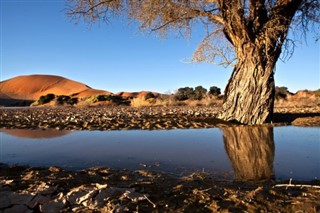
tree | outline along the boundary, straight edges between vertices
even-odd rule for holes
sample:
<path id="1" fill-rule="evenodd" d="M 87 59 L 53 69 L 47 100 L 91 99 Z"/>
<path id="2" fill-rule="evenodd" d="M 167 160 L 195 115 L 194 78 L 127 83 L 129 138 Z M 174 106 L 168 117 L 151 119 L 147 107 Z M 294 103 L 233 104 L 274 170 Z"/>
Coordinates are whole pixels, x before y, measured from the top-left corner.
<path id="1" fill-rule="evenodd" d="M 196 88 L 195 86 L 194 95 L 194 99 L 198 100 L 202 100 L 206 94 L 207 93 L 207 89 L 206 89 L 201 86 L 197 86 Z"/>
<path id="2" fill-rule="evenodd" d="M 164 35 L 172 30 L 187 34 L 191 34 L 191 29 L 197 24 L 203 24 L 207 33 L 194 55 L 194 61 L 210 61 L 228 66 L 235 60 L 235 65 L 231 76 L 225 90 L 223 109 L 218 118 L 230 121 L 235 121 L 245 124 L 260 124 L 272 121 L 273 113 L 275 88 L 274 79 L 274 71 L 275 65 L 282 52 L 290 54 L 290 46 L 292 40 L 288 37 L 289 30 L 301 30 L 299 32 L 306 32 L 320 23 L 320 5 L 319 0 L 186 0 L 68 0 L 72 6 L 68 14 L 75 19 L 81 18 L 90 22 L 107 19 L 111 16 L 119 14 L 127 14 L 127 17 L 140 23 L 140 29 L 150 29 Z M 237 59 L 232 60 L 233 56 Z"/>
<path id="3" fill-rule="evenodd" d="M 209 88 L 209 92 L 208 92 L 210 95 L 217 96 L 221 94 L 221 89 L 215 86 L 213 86 Z"/>
<path id="4" fill-rule="evenodd" d="M 175 94 L 175 98 L 180 101 L 191 99 L 195 96 L 195 93 L 193 88 L 189 87 L 185 87 L 183 88 L 179 88 Z"/>

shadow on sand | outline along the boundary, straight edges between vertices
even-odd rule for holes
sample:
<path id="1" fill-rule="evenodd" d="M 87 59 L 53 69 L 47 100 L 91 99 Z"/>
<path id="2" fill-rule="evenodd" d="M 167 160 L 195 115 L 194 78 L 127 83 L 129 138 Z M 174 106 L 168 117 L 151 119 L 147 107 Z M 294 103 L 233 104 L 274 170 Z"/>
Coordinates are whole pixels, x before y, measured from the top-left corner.
<path id="1" fill-rule="evenodd" d="M 320 113 L 274 113 L 274 122 L 277 123 L 291 123 L 298 118 L 302 118 L 313 117 L 320 116 Z"/>

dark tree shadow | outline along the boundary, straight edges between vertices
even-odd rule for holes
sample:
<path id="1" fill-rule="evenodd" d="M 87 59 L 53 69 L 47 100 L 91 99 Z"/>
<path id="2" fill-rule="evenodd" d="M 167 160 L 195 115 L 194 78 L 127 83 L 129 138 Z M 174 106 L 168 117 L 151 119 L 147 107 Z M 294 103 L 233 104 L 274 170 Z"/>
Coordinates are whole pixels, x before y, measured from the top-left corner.
<path id="1" fill-rule="evenodd" d="M 300 118 L 313 117 L 320 116 L 320 113 L 274 113 L 274 120 L 273 118 L 274 123 L 292 123 L 295 119 Z"/>
<path id="2" fill-rule="evenodd" d="M 242 180 L 257 180 L 270 179 L 274 177 L 273 166 L 274 155 L 275 149 L 274 142 L 273 127 L 258 126 L 260 127 L 240 126 L 235 126 L 233 127 L 226 127 L 222 128 L 223 134 L 223 138 L 225 146 L 226 151 L 232 163 L 233 168 L 237 179 Z"/>

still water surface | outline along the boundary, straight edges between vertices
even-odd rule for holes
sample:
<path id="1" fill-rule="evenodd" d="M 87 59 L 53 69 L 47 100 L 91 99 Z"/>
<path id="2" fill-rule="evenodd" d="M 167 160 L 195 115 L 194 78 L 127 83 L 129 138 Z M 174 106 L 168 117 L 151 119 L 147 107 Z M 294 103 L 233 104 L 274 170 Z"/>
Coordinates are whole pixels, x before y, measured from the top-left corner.
<path id="1" fill-rule="evenodd" d="M 143 130 L 117 131 L 75 131 L 35 130 L 16 130 L 0 129 L 0 163 L 39 166 L 57 166 L 72 169 L 83 169 L 94 166 L 103 166 L 118 169 L 146 169 L 167 172 L 178 175 L 183 175 L 195 171 L 203 171 L 211 173 L 218 178 L 239 179 L 243 180 L 272 178 L 281 179 L 286 179 L 290 178 L 304 180 L 316 179 L 320 177 L 320 128 L 291 127 L 230 127 L 206 129 L 164 130 L 147 131 Z"/>

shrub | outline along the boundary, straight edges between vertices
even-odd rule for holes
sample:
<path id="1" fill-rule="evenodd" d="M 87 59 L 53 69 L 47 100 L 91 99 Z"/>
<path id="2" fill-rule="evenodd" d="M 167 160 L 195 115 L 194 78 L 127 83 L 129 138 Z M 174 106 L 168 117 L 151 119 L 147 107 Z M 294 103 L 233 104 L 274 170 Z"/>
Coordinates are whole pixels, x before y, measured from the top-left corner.
<path id="1" fill-rule="evenodd" d="M 189 87 L 185 87 L 183 88 L 179 88 L 175 94 L 175 98 L 180 101 L 191 99 L 195 96 L 195 93 L 193 88 Z"/>
<path id="2" fill-rule="evenodd" d="M 78 102 L 78 98 L 71 98 L 68 102 L 68 104 L 72 105 L 76 105 Z"/>
<path id="3" fill-rule="evenodd" d="M 107 101 L 111 102 L 115 104 L 122 105 L 129 105 L 130 102 L 126 99 L 125 100 L 122 96 L 114 95 L 99 95 L 95 96 L 92 96 L 86 100 L 90 103 L 94 103 L 102 101 Z"/>
<path id="4" fill-rule="evenodd" d="M 57 103 L 60 105 L 68 104 L 69 105 L 74 105 L 78 103 L 78 98 L 72 98 L 69 96 L 61 95 L 57 97 Z"/>
<path id="5" fill-rule="evenodd" d="M 48 103 L 54 99 L 55 97 L 55 95 L 50 93 L 51 94 L 44 95 L 46 96 L 41 96 L 38 101 L 38 105 L 40 105 Z"/>
<path id="6" fill-rule="evenodd" d="M 198 87 L 195 87 L 193 99 L 198 100 L 202 100 L 205 96 L 207 92 L 207 89 L 206 89 L 201 86 L 196 86 Z"/>
<path id="7" fill-rule="evenodd" d="M 96 101 L 109 101 L 110 100 L 110 96 L 108 95 L 99 95 L 96 97 Z"/>
<path id="8" fill-rule="evenodd" d="M 150 98 L 155 98 L 155 96 L 152 92 L 148 92 L 145 96 L 145 98 L 144 96 L 145 100 L 152 99 Z"/>
<path id="9" fill-rule="evenodd" d="M 215 96 L 219 96 L 221 93 L 221 89 L 215 86 L 213 86 L 209 88 L 209 90 L 208 94 Z"/>
<path id="10" fill-rule="evenodd" d="M 57 102 L 59 105 L 63 105 L 63 104 L 68 102 L 71 98 L 70 96 L 61 95 L 57 97 Z"/>
<path id="11" fill-rule="evenodd" d="M 289 92 L 287 87 L 281 86 L 283 87 L 276 87 L 275 90 L 275 99 L 284 99 L 288 96 L 287 95 Z"/>

